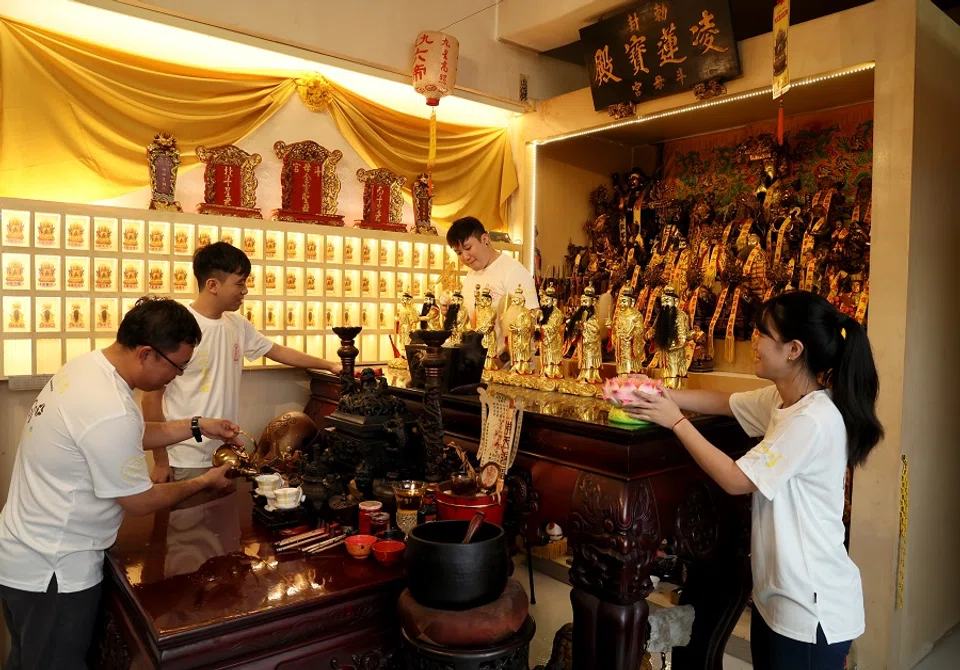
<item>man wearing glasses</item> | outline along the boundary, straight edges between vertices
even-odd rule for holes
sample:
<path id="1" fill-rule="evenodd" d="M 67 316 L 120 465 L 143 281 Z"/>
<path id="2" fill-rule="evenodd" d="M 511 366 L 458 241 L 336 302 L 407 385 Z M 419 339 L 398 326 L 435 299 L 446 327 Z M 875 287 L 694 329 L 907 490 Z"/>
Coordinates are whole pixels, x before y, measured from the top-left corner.
<path id="1" fill-rule="evenodd" d="M 276 343 L 264 336 L 238 312 L 247 292 L 246 281 L 251 271 L 250 261 L 241 250 L 223 241 L 199 249 L 194 256 L 193 269 L 199 289 L 199 295 L 188 308 L 200 326 L 202 339 L 184 373 L 164 388 L 143 395 L 142 403 L 144 415 L 148 420 L 183 419 L 197 414 L 225 417 L 235 422 L 239 419 L 240 384 L 244 358 L 250 361 L 263 357 L 294 367 L 323 369 L 339 373 L 341 366 Z M 159 449 L 154 452 L 155 463 L 151 476 L 154 482 L 178 481 L 203 475 L 211 466 L 213 454 L 221 441 L 204 438 L 200 440 L 186 439 L 166 449 Z"/>
<path id="2" fill-rule="evenodd" d="M 10 668 L 83 668 L 100 595 L 104 551 L 113 544 L 125 512 L 138 517 L 173 506 L 204 489 L 222 490 L 230 485 L 227 465 L 191 481 L 153 485 L 149 477 L 144 449 L 159 449 L 193 435 L 235 441 L 239 428 L 231 421 L 207 418 L 146 424 L 134 397 L 135 388 L 150 392 L 163 387 L 182 373 L 201 337 L 199 326 L 186 308 L 173 300 L 144 298 L 123 318 L 113 345 L 75 358 L 62 367 L 43 388 L 28 414 L 17 453 L 8 497 L 0 515 L 0 601 L 13 644 L 7 663 Z"/>

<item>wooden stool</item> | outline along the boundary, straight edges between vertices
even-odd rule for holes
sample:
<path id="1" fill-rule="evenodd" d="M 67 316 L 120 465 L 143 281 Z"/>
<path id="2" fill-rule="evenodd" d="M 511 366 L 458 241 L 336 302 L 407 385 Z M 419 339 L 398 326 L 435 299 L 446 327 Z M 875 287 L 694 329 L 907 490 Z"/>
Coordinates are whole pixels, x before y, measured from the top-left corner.
<path id="1" fill-rule="evenodd" d="M 529 670 L 529 644 L 536 630 L 535 622 L 528 614 L 529 601 L 519 582 L 510 578 L 504 592 L 496 601 L 470 610 L 451 612 L 424 607 L 415 601 L 407 589 L 401 594 L 398 604 L 401 627 L 405 642 L 405 666 L 422 670 L 477 670 L 494 667 L 500 670 Z"/>

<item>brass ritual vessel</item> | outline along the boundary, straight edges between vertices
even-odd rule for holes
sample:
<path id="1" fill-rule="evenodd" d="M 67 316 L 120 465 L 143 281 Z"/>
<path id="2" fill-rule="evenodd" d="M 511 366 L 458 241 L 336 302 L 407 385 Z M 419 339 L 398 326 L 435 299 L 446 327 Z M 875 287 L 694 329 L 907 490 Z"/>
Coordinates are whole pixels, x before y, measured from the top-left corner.
<path id="1" fill-rule="evenodd" d="M 214 467 L 219 467 L 226 464 L 230 464 L 233 472 L 248 479 L 251 479 L 261 474 L 260 468 L 255 465 L 259 455 L 256 440 L 246 431 L 240 430 L 239 434 L 249 439 L 255 449 L 253 455 L 248 454 L 245 448 L 241 446 L 225 443 L 218 447 L 213 456 L 212 461 Z"/>

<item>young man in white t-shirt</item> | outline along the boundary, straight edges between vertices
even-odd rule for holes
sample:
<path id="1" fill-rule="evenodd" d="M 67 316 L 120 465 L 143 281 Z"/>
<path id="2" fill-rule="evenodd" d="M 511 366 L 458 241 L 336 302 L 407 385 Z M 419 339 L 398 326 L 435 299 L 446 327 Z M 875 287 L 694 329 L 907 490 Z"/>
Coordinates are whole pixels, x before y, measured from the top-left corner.
<path id="1" fill-rule="evenodd" d="M 295 367 L 321 369 L 339 373 L 342 366 L 273 342 L 259 332 L 238 311 L 247 292 L 246 280 L 251 270 L 250 261 L 242 251 L 224 242 L 217 242 L 197 251 L 192 266 L 200 294 L 188 308 L 199 324 L 203 338 L 184 374 L 162 389 L 142 395 L 143 414 L 148 420 L 181 419 L 198 413 L 219 416 L 238 422 L 240 384 L 244 358 L 252 361 L 264 356 L 274 361 Z M 186 440 L 154 453 L 155 465 L 150 478 L 155 482 L 176 481 L 201 475 L 211 467 L 212 457 L 220 441 L 206 438 L 199 442 Z"/>
<path id="2" fill-rule="evenodd" d="M 193 481 L 154 485 L 149 479 L 144 449 L 157 449 L 193 435 L 234 441 L 239 427 L 229 421 L 199 417 L 166 423 L 145 423 L 134 397 L 135 388 L 150 391 L 160 388 L 182 373 L 202 335 L 194 319 L 183 306 L 172 300 L 143 299 L 122 319 L 114 345 L 77 357 L 59 369 L 41 391 L 27 416 L 17 453 L 9 494 L 0 516 L 0 597 L 12 645 L 6 668 L 83 668 L 100 596 L 104 551 L 113 544 L 125 512 L 139 517 L 169 507 L 206 488 L 223 491 L 231 483 L 226 477 L 229 466 L 220 467 Z"/>
<path id="3" fill-rule="evenodd" d="M 526 268 L 512 257 L 495 249 L 482 223 L 474 217 L 463 217 L 452 224 L 446 235 L 447 242 L 457 255 L 462 263 L 469 268 L 463 281 L 463 307 L 467 310 L 472 324 L 475 313 L 475 289 L 478 284 L 480 289 L 489 289 L 493 304 L 500 317 L 497 322 L 497 339 L 502 351 L 505 347 L 504 327 L 501 322 L 509 301 L 504 297 L 513 293 L 522 286 L 526 308 L 537 309 L 539 305 L 534 279 Z"/>

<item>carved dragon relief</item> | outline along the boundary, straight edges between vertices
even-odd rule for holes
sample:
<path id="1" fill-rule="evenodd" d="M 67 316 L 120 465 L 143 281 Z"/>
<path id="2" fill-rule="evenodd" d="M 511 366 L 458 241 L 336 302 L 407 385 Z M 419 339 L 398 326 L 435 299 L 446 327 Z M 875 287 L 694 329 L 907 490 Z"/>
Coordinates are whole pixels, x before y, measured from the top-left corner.
<path id="1" fill-rule="evenodd" d="M 691 487 L 678 507 L 675 525 L 675 537 L 678 555 L 697 560 L 706 559 L 713 555 L 718 545 L 719 526 L 716 505 L 710 490 L 705 483 L 701 482 Z"/>
<path id="2" fill-rule="evenodd" d="M 581 472 L 574 490 L 570 520 L 570 539 L 573 546 L 574 558 L 570 574 L 572 584 L 605 600 L 621 604 L 630 604 L 645 598 L 652 589 L 649 573 L 660 542 L 660 533 L 657 507 L 652 487 L 648 481 L 642 480 L 627 484 Z"/>

